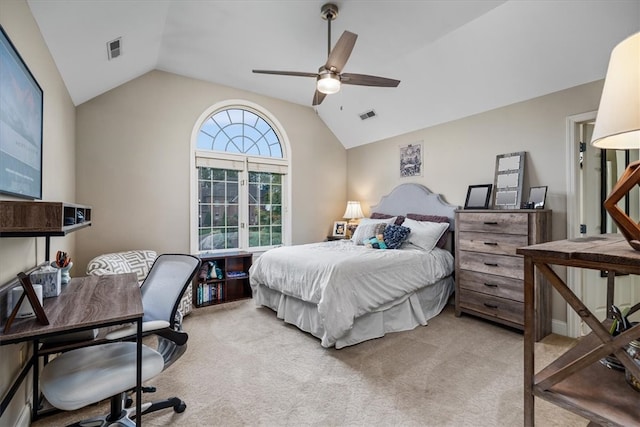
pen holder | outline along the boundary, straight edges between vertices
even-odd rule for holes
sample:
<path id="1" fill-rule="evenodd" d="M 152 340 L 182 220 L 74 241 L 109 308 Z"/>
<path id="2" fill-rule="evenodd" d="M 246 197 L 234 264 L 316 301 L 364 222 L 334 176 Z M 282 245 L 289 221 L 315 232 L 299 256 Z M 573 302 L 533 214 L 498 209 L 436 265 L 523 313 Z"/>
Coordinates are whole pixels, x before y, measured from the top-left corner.
<path id="1" fill-rule="evenodd" d="M 68 284 L 71 279 L 71 277 L 69 271 L 72 267 L 73 266 L 73 262 L 69 262 L 69 264 L 65 267 L 61 268 L 57 267 L 56 263 L 52 261 L 51 266 L 54 267 L 58 268 L 61 272 L 61 282 L 63 285 Z"/>

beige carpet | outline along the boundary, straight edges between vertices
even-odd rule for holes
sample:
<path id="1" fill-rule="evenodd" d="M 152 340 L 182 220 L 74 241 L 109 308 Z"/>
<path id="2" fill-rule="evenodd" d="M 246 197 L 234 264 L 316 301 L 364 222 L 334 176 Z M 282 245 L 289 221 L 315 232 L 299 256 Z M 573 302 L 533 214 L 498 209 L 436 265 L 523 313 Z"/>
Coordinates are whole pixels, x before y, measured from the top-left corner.
<path id="1" fill-rule="evenodd" d="M 255 307 L 252 299 L 219 306 L 199 309 L 185 319 L 185 328 L 190 334 L 189 348 L 182 358 L 152 382 L 159 388 L 155 398 L 177 395 L 187 401 L 187 411 L 176 415 L 171 409 L 144 417 L 144 426 L 240 426 L 244 425 L 287 426 L 315 425 L 320 426 L 521 426 L 523 422 L 523 334 L 469 316 L 455 317 L 451 306 L 426 326 L 338 350 L 321 348 L 319 340 L 279 321 L 271 310 Z M 586 420 L 536 398 L 536 426 L 587 426 Z M 51 416 L 36 422 L 33 426 L 64 425 L 92 415 L 108 411 L 108 403 L 103 403 L 79 411 Z M 572 340 L 552 335 L 536 346 L 537 362 L 542 363 L 552 360 L 572 344 Z"/>

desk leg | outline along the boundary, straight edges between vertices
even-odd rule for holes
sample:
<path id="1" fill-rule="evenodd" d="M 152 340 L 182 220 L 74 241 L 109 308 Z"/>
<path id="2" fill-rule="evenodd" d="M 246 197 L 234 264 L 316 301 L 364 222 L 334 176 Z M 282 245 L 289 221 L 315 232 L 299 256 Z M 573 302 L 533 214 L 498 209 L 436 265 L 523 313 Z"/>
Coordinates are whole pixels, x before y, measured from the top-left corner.
<path id="1" fill-rule="evenodd" d="M 524 261 L 524 299 L 525 303 L 524 324 L 524 427 L 534 427 L 534 400 L 533 389 L 534 367 L 534 337 L 536 328 L 535 321 L 535 292 L 534 265 L 531 259 L 525 256 Z"/>
<path id="2" fill-rule="evenodd" d="M 38 417 L 38 412 L 40 408 L 41 400 L 40 402 L 39 381 L 39 340 L 37 339 L 32 341 L 32 359 L 31 363 L 33 368 L 32 376 L 33 374 L 32 385 L 32 421 L 35 421 Z"/>
<path id="3" fill-rule="evenodd" d="M 136 393 L 136 425 L 141 427 L 142 423 L 142 408 L 141 404 L 142 386 L 142 317 L 137 322 L 137 346 L 136 369 L 137 382 Z"/>

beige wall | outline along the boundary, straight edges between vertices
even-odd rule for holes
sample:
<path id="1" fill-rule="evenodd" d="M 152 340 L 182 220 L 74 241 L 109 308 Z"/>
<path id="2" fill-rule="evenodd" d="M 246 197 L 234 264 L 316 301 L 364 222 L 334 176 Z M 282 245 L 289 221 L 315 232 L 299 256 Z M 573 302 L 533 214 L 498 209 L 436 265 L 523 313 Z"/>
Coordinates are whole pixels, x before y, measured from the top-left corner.
<path id="1" fill-rule="evenodd" d="M 77 188 L 79 201 L 93 207 L 93 227 L 78 234 L 79 264 L 83 268 L 92 257 L 101 253 L 146 247 L 161 252 L 189 252 L 190 194 L 189 162 L 191 153 L 191 135 L 197 120 L 209 107 L 224 100 L 237 99 L 247 100 L 268 110 L 281 124 L 289 139 L 293 164 L 290 180 L 292 191 L 292 240 L 294 244 L 323 240 L 333 221 L 342 215 L 346 198 L 346 150 L 326 127 L 311 107 L 306 107 L 160 71 L 152 71 L 77 107 Z"/>
<path id="2" fill-rule="evenodd" d="M 25 0 L 0 0 L 0 23 L 43 90 L 44 96 L 43 137 L 43 200 L 75 202 L 75 109 L 59 73 L 27 5 Z M 45 260 L 44 238 L 1 238 L 0 243 L 0 283 L 4 283 L 12 279 L 19 272 L 33 267 Z M 19 370 L 19 351 L 25 344 L 0 347 L 0 396 L 4 395 L 10 383 Z M 30 381 L 25 381 L 5 413 L 0 419 L 0 425 L 14 425 L 20 411 L 30 398 Z M 51 251 L 64 250 L 75 256 L 75 234 L 64 237 L 51 238 Z M 13 200 L 10 196 L 0 195 L 0 200 Z"/>
<path id="3" fill-rule="evenodd" d="M 526 150 L 525 181 L 525 196 L 529 186 L 548 185 L 547 207 L 553 210 L 552 236 L 554 240 L 566 238 L 566 165 L 566 118 L 572 115 L 597 110 L 604 81 L 597 81 L 495 110 L 348 150 L 347 169 L 347 195 L 349 200 L 361 200 L 366 214 L 370 213 L 369 206 L 374 204 L 394 187 L 402 182 L 418 182 L 439 193 L 450 203 L 463 207 L 468 185 L 493 183 L 496 155 Z M 423 177 L 399 178 L 399 146 L 423 142 Z M 566 305 L 558 295 L 553 295 L 553 322 L 560 326 L 566 321 Z"/>

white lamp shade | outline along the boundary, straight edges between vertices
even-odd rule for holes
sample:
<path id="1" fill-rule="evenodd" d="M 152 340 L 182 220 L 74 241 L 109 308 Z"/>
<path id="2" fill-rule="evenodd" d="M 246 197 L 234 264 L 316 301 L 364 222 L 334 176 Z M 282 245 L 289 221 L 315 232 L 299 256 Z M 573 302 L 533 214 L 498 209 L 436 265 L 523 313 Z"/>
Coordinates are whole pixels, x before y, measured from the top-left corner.
<path id="1" fill-rule="evenodd" d="M 343 218 L 350 219 L 354 219 L 363 218 L 364 216 L 359 201 L 348 201 L 346 209 Z"/>
<path id="2" fill-rule="evenodd" d="M 621 42 L 613 49 L 610 59 L 591 143 L 596 147 L 604 149 L 640 149 L 640 33 L 636 33 Z"/>
<path id="3" fill-rule="evenodd" d="M 322 93 L 327 94 L 332 94 L 337 93 L 340 89 L 341 83 L 338 77 L 330 73 L 325 73 L 327 74 L 322 74 L 318 76 L 317 83 L 317 90 Z"/>

